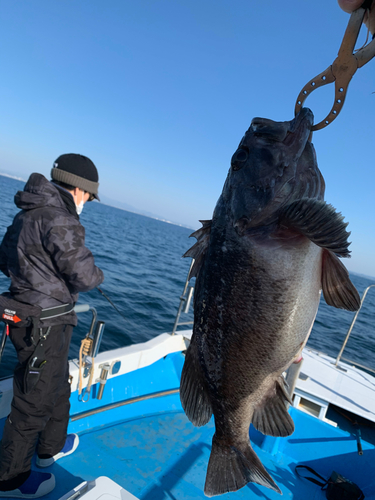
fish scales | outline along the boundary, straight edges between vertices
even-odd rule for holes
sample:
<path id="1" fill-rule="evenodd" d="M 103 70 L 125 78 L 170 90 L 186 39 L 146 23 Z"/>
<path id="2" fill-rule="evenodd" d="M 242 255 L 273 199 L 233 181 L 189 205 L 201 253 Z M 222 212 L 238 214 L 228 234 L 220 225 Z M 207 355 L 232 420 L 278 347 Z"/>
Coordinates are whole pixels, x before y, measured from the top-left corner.
<path id="1" fill-rule="evenodd" d="M 243 399 L 249 392 L 255 393 L 270 372 L 270 366 L 275 373 L 284 371 L 290 363 L 291 352 L 294 358 L 301 349 L 315 316 L 320 294 L 320 279 L 316 270 L 321 267 L 321 256 L 317 246 L 305 241 L 302 249 L 293 252 L 288 249 L 276 253 L 272 245 L 267 247 L 260 242 L 250 248 L 236 249 L 232 252 L 226 251 L 224 259 L 219 251 L 210 259 L 208 255 L 202 272 L 210 277 L 204 281 L 207 285 L 203 290 L 197 285 L 196 293 L 197 301 L 196 316 L 201 317 L 201 323 L 196 326 L 195 331 L 201 339 L 200 348 L 206 369 L 206 378 L 212 392 L 220 390 L 224 398 L 231 396 L 231 402 Z M 225 361 L 236 359 L 235 369 L 221 369 L 222 351 L 225 351 Z M 218 287 L 211 280 L 222 280 L 226 283 Z M 222 258 L 223 273 L 219 268 L 216 262 Z M 251 363 L 256 370 L 252 371 L 247 370 Z M 235 394 L 231 393 L 238 382 L 238 388 Z M 304 281 L 310 284 L 308 288 L 303 286 Z M 208 332 L 216 332 L 211 337 Z M 246 334 L 251 330 L 251 337 Z M 235 287 L 236 294 L 231 293 Z"/>
<path id="2" fill-rule="evenodd" d="M 203 227 L 194 234 L 198 241 L 185 255 L 196 259 L 191 274 L 196 277 L 194 301 L 194 327 L 181 378 L 181 403 L 188 417 L 195 425 L 204 425 L 214 414 L 215 432 L 206 478 L 205 495 L 212 496 L 237 490 L 251 481 L 281 492 L 253 450 L 249 438 L 249 423 L 265 434 L 276 436 L 290 435 L 294 429 L 293 421 L 287 411 L 290 400 L 282 373 L 299 357 L 311 331 L 318 307 L 322 288 L 327 304 L 355 311 L 359 306 L 360 300 L 345 268 L 337 256 L 349 257 L 346 226 L 341 215 L 324 202 L 324 180 L 318 168 L 314 149 L 309 139 L 313 118 L 311 111 L 304 107 L 295 119 L 289 122 L 280 122 L 259 118 L 254 119 L 232 158 L 230 169 L 211 221 L 202 221 Z"/>

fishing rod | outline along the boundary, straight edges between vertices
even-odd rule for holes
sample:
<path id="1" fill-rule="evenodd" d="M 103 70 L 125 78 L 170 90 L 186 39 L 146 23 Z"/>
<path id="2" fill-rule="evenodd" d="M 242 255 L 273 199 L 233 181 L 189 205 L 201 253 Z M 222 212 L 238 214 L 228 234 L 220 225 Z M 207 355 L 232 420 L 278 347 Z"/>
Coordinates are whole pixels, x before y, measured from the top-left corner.
<path id="1" fill-rule="evenodd" d="M 95 288 L 106 298 L 106 299 L 114 308 L 122 317 L 124 319 L 127 321 L 129 320 L 119 311 L 119 310 L 105 293 L 98 287 Z"/>

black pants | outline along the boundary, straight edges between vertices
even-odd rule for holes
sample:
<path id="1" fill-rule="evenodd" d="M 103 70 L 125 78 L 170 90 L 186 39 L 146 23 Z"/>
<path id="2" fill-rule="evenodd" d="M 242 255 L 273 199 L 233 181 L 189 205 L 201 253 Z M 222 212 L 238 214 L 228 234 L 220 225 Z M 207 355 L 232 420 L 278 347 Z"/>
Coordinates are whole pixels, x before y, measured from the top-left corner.
<path id="1" fill-rule="evenodd" d="M 46 362 L 37 385 L 29 394 L 24 394 L 24 375 L 27 363 L 35 348 L 31 341 L 31 328 L 10 328 L 10 338 L 16 349 L 19 362 L 15 369 L 13 387 L 14 392 L 11 408 L 11 412 L 6 421 L 0 449 L 0 490 L 14 489 L 21 485 L 30 474 L 32 458 L 36 450 L 39 455 L 54 455 L 61 451 L 65 443 L 69 416 L 70 405 L 69 401 L 70 393 L 68 355 L 73 326 L 69 325 L 60 325 L 52 327 L 45 343 Z"/>

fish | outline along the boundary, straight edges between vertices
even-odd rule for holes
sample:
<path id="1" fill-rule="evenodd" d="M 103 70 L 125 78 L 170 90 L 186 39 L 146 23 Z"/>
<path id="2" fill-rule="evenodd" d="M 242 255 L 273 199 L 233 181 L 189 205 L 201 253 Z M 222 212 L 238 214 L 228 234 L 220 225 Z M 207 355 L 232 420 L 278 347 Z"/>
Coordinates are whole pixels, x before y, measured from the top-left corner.
<path id="1" fill-rule="evenodd" d="M 283 374 L 292 363 L 299 360 L 312 328 L 318 308 L 322 290 L 326 304 L 354 312 L 360 305 L 360 298 L 340 257 L 350 257 L 347 224 L 343 216 L 324 200 L 325 182 L 318 166 L 314 147 L 310 139 L 314 117 L 310 109 L 303 108 L 292 121 L 278 122 L 264 118 L 254 118 L 232 157 L 230 168 L 211 220 L 200 221 L 203 226 L 192 234 L 198 240 L 183 256 L 194 258 L 194 263 L 189 278 L 195 277 L 193 334 L 187 350 L 180 383 L 181 404 L 189 420 L 196 426 L 203 426 L 214 416 L 215 428 L 204 488 L 205 495 L 209 497 L 236 491 L 251 482 L 282 492 L 265 468 L 251 446 L 249 435 L 250 423 L 264 435 L 286 437 L 294 432 L 294 423 L 287 409 L 292 403 Z"/>

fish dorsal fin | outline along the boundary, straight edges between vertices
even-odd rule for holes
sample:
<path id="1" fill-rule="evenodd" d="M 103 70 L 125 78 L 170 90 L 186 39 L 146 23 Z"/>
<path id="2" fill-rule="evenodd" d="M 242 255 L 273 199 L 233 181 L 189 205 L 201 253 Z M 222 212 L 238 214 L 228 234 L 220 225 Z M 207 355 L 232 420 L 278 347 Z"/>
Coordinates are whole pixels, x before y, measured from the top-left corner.
<path id="1" fill-rule="evenodd" d="M 289 227 L 299 232 L 308 238 L 315 244 L 332 252 L 342 257 L 349 257 L 350 252 L 348 248 L 351 243 L 347 241 L 350 234 L 346 229 L 348 223 L 344 223 L 344 217 L 334 209 L 334 207 L 322 200 L 303 198 L 285 207 L 282 211 L 279 218 L 279 223 L 283 226 Z"/>
<path id="2" fill-rule="evenodd" d="M 190 257 L 196 260 L 190 272 L 188 279 L 190 279 L 197 276 L 202 265 L 209 243 L 211 228 L 212 220 L 205 220 L 200 222 L 202 223 L 202 227 L 196 231 L 191 234 L 190 237 L 195 237 L 197 241 L 182 257 Z"/>
<path id="3" fill-rule="evenodd" d="M 356 289 L 350 279 L 348 271 L 336 255 L 328 250 L 324 250 L 323 254 L 322 273 L 322 286 L 324 298 L 327 304 L 334 307 L 351 311 L 355 311 L 359 309 L 360 305 L 360 298 Z"/>
<path id="4" fill-rule="evenodd" d="M 284 437 L 292 434 L 294 430 L 294 423 L 288 412 L 288 408 L 289 404 L 292 404 L 290 397 L 286 389 L 286 383 L 284 378 L 281 376 L 276 380 L 275 384 L 265 396 L 260 404 L 256 407 L 253 415 L 252 422 L 255 428 L 264 434 L 277 437 Z"/>

